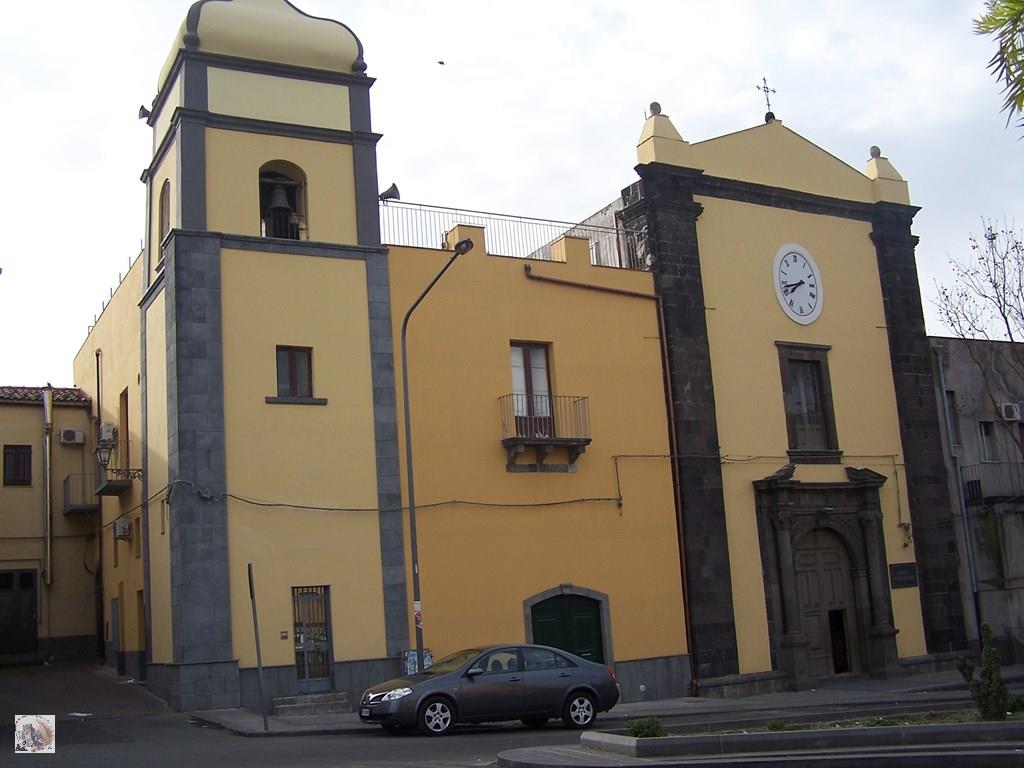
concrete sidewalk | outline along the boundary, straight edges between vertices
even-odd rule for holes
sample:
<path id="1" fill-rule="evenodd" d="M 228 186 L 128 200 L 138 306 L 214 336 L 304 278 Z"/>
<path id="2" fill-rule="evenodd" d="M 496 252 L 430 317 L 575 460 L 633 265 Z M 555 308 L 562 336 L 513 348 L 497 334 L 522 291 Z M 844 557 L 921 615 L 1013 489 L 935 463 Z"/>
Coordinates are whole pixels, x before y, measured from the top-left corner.
<path id="1" fill-rule="evenodd" d="M 973 705 L 960 673 L 952 670 L 885 680 L 866 678 L 839 678 L 826 681 L 819 687 L 797 692 L 766 694 L 737 699 L 699 698 L 690 697 L 656 701 L 621 704 L 598 716 L 595 728 L 602 730 L 623 729 L 626 720 L 651 715 L 671 721 L 673 733 L 702 733 L 718 729 L 751 727 L 771 721 L 808 722 L 863 716 L 969 708 Z M 268 716 L 269 731 L 264 731 L 262 715 L 242 709 L 222 709 L 188 713 L 195 719 L 246 736 L 296 736 L 318 734 L 340 734 L 372 730 L 379 727 L 362 724 L 354 713 L 290 717 Z M 1003 667 L 1003 679 L 1019 696 L 1024 690 L 1024 665 Z"/>

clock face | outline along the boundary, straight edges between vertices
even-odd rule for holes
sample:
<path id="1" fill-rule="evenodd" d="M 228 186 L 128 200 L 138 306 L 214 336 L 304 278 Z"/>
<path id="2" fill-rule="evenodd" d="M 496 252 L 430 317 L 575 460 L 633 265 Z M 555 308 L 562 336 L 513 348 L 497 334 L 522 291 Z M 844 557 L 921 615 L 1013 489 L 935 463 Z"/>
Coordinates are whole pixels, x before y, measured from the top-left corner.
<path id="1" fill-rule="evenodd" d="M 776 295 L 784 312 L 795 322 L 806 325 L 815 321 L 821 313 L 823 296 L 819 268 L 810 253 L 801 246 L 794 244 L 785 244 L 778 252 L 775 257 L 772 275 Z"/>

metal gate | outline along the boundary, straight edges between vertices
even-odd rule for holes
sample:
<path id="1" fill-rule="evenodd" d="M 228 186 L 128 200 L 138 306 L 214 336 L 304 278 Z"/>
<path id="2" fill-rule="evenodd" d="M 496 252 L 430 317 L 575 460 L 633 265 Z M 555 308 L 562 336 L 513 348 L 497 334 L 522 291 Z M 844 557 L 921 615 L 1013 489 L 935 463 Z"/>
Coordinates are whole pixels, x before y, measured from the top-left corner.
<path id="1" fill-rule="evenodd" d="M 4 627 L 0 634 L 0 654 L 34 654 L 38 651 L 36 570 L 22 570 L 20 571 L 0 571 L 0 627 Z"/>
<path id="2" fill-rule="evenodd" d="M 301 586 L 292 588 L 297 679 L 297 689 L 299 693 L 307 693 L 331 690 L 332 655 L 330 637 L 329 586 Z"/>

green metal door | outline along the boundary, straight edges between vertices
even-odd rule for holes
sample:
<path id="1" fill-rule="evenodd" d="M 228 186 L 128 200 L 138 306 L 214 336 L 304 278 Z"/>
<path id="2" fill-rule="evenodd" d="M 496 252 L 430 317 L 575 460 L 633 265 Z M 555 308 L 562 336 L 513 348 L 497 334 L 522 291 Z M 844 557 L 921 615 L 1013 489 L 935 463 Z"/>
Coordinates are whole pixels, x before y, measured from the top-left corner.
<path id="1" fill-rule="evenodd" d="M 530 611 L 534 642 L 562 649 L 592 661 L 601 663 L 605 660 L 602 640 L 600 606 L 598 601 L 578 595 L 558 595 L 534 605 Z"/>

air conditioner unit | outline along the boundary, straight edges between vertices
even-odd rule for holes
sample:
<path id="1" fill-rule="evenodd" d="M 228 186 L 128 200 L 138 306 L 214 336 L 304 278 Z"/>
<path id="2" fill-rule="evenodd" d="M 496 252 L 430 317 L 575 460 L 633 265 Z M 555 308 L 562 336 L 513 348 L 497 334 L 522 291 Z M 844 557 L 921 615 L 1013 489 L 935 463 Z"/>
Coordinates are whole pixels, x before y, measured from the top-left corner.
<path id="1" fill-rule="evenodd" d="M 123 539 L 130 540 L 132 536 L 132 521 L 129 519 L 119 519 L 114 521 L 113 526 L 113 535 L 115 539 Z"/>
<path id="2" fill-rule="evenodd" d="M 1021 421 L 1021 408 L 1020 403 L 1010 402 L 1000 404 L 1000 416 L 1003 421 L 1010 422 L 1016 422 Z"/>
<path id="3" fill-rule="evenodd" d="M 111 443 L 117 441 L 117 427 L 114 423 L 108 422 L 102 422 L 99 426 L 99 432 L 98 436 L 101 443 Z"/>
<path id="4" fill-rule="evenodd" d="M 83 445 L 85 440 L 85 435 L 84 430 L 78 429 L 65 428 L 60 430 L 59 439 L 61 444 L 68 445 Z"/>

